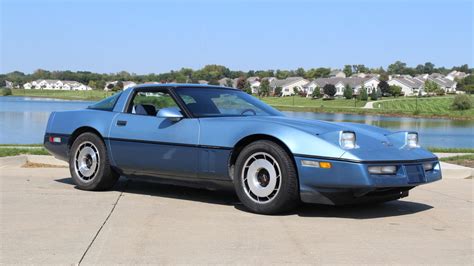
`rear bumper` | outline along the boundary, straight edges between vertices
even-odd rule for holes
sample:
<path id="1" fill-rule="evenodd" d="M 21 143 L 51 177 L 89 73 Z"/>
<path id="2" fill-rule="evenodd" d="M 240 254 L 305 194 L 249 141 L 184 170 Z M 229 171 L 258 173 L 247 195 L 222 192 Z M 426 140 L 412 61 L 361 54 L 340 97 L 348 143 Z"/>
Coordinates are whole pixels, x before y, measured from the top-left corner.
<path id="1" fill-rule="evenodd" d="M 381 201 L 397 199 L 408 195 L 408 190 L 419 185 L 436 181 L 442 179 L 441 172 L 438 160 L 435 158 L 413 161 L 371 162 L 357 162 L 334 160 L 319 159 L 295 156 L 295 161 L 297 165 L 299 177 L 300 195 L 303 202 L 335 205 L 342 204 L 349 204 L 377 200 Z M 390 175 L 380 175 L 370 174 L 368 170 L 368 166 L 386 166 L 386 165 L 398 167 L 396 174 Z M 307 160 L 319 162 L 323 161 L 331 163 L 331 168 L 329 169 L 305 166 L 302 165 L 302 160 Z M 427 162 L 433 163 L 435 166 L 433 170 L 424 172 L 422 164 Z"/>
<path id="2" fill-rule="evenodd" d="M 43 142 L 45 149 L 49 152 L 56 158 L 64 161 L 68 161 L 69 141 L 69 135 L 60 134 L 56 134 L 46 133 L 44 137 L 44 141 Z M 60 142 L 54 142 L 50 141 L 50 137 L 55 137 L 60 138 Z"/>

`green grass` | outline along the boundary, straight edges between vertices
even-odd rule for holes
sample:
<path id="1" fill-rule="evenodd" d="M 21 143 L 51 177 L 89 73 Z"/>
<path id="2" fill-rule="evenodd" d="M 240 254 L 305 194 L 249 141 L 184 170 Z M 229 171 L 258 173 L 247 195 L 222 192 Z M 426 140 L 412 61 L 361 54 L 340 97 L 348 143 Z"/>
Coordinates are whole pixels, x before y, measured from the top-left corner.
<path id="1" fill-rule="evenodd" d="M 427 149 L 432 152 L 447 153 L 474 153 L 474 148 L 444 148 L 428 147 Z"/>
<path id="2" fill-rule="evenodd" d="M 0 157 L 13 156 L 24 154 L 37 155 L 49 155 L 49 153 L 43 148 L 10 148 L 0 147 Z"/>
<path id="3" fill-rule="evenodd" d="M 83 91 L 72 91 L 50 90 L 41 90 L 33 89 L 29 90 L 21 89 L 12 89 L 12 96 L 24 96 L 35 97 L 52 98 L 74 100 L 80 100 L 97 101 L 110 96 L 114 93 L 101 90 Z"/>
<path id="4" fill-rule="evenodd" d="M 23 147 L 43 147 L 43 144 L 0 144 L 0 148 L 3 147 L 16 147 L 14 146 Z"/>
<path id="5" fill-rule="evenodd" d="M 341 99 L 328 100 L 305 98 L 307 97 L 293 96 L 287 97 L 267 97 L 261 98 L 264 102 L 270 105 L 277 107 L 300 107 L 323 108 L 353 108 L 362 107 L 366 105 L 366 101 L 360 101 Z"/>
<path id="6" fill-rule="evenodd" d="M 474 108 L 467 110 L 461 111 L 457 110 L 453 110 L 451 107 L 454 97 L 452 96 L 446 96 L 444 97 L 438 97 L 414 98 L 400 98 L 393 100 L 381 102 L 374 105 L 374 107 L 380 107 L 376 110 L 380 110 L 382 112 L 389 111 L 393 111 L 397 112 L 401 114 L 414 114 L 422 116 L 447 117 L 471 119 L 474 119 Z M 471 96 L 472 101 L 474 102 L 474 97 Z"/>
<path id="7" fill-rule="evenodd" d="M 467 154 L 469 155 L 452 156 L 454 157 L 441 158 L 440 160 L 444 162 L 453 163 L 451 164 L 461 165 L 467 167 L 474 167 L 474 154 Z"/>

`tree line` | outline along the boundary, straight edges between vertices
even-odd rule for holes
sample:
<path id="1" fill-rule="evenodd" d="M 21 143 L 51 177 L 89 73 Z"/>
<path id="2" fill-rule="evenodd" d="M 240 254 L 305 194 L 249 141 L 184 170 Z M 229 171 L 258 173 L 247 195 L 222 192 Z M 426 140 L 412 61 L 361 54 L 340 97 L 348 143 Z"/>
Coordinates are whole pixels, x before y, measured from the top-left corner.
<path id="1" fill-rule="evenodd" d="M 27 82 L 39 79 L 47 79 L 70 80 L 79 82 L 88 85 L 94 89 L 103 89 L 108 81 L 132 81 L 137 83 L 156 82 L 197 83 L 201 80 L 205 80 L 212 84 L 218 84 L 220 79 L 224 78 L 228 78 L 232 79 L 237 78 L 257 77 L 261 78 L 270 77 L 275 77 L 279 79 L 283 79 L 296 76 L 308 79 L 322 78 L 329 77 L 332 68 L 325 67 L 311 68 L 306 70 L 302 67 L 295 70 L 262 70 L 236 71 L 221 65 L 207 65 L 200 69 L 196 70 L 188 68 L 181 68 L 180 70 L 157 74 L 153 73 L 149 74 L 140 75 L 123 71 L 116 73 L 95 73 L 88 71 L 51 71 L 39 69 L 30 74 L 26 74 L 19 71 L 4 74 L 0 74 L 0 87 L 5 86 L 5 81 L 13 82 L 14 85 L 22 85 Z M 347 76 L 357 73 L 364 73 L 381 74 L 381 80 L 388 80 L 388 75 L 395 74 L 407 74 L 412 75 L 437 73 L 446 74 L 453 70 L 461 71 L 467 73 L 472 73 L 473 69 L 466 64 L 450 68 L 440 67 L 436 67 L 433 63 L 429 62 L 412 67 L 408 67 L 407 64 L 400 61 L 396 61 L 385 69 L 383 67 L 375 68 L 369 68 L 362 64 L 356 65 L 345 65 L 342 70 Z"/>

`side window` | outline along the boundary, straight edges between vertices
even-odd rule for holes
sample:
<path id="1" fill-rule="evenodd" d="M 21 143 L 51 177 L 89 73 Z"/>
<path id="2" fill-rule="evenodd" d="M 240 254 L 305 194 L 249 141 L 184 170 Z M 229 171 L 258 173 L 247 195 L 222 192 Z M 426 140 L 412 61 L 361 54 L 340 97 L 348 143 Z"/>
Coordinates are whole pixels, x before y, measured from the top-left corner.
<path id="1" fill-rule="evenodd" d="M 152 91 L 146 92 L 137 92 L 134 97 L 131 103 L 131 108 L 129 108 L 130 112 L 134 114 L 154 116 L 157 114 L 160 109 L 172 107 L 179 108 L 178 106 L 168 91 Z"/>
<path id="2" fill-rule="evenodd" d="M 241 115 L 243 111 L 252 109 L 255 114 L 259 114 L 263 112 L 259 108 L 232 94 L 220 94 L 219 97 L 213 98 L 212 97 L 212 101 L 222 115 Z"/>
<path id="3" fill-rule="evenodd" d="M 88 107 L 90 109 L 100 110 L 107 111 L 112 111 L 121 94 L 122 93 L 117 93 L 95 104 Z"/>

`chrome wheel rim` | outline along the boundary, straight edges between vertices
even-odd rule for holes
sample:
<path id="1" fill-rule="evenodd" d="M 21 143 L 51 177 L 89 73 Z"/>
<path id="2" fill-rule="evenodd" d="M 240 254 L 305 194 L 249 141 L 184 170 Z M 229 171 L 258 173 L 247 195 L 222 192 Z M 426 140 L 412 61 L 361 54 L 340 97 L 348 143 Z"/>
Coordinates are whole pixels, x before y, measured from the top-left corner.
<path id="1" fill-rule="evenodd" d="M 243 188 L 246 194 L 252 201 L 262 204 L 271 202 L 277 195 L 281 185 L 281 171 L 278 163 L 270 154 L 263 152 L 258 152 L 249 157 L 244 164 L 244 168 L 241 175 Z"/>
<path id="2" fill-rule="evenodd" d="M 78 177 L 84 182 L 91 182 L 95 177 L 98 171 L 100 160 L 99 154 L 98 150 L 94 144 L 90 142 L 83 142 L 78 148 L 75 155 L 75 171 Z"/>

